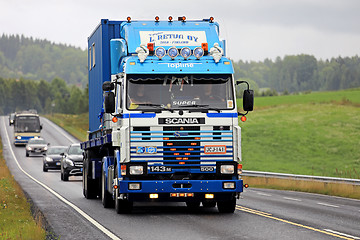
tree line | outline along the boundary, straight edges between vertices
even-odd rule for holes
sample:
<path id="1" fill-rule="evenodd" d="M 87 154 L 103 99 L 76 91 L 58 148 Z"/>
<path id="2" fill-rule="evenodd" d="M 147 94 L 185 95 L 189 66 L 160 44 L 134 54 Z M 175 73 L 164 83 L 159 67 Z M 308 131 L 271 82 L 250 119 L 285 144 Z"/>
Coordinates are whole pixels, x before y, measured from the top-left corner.
<path id="1" fill-rule="evenodd" d="M 83 87 L 86 87 L 87 81 L 87 51 L 74 47 L 62 44 L 56 44 L 49 41 L 30 38 L 21 35 L 7 35 L 3 34 L 0 38 L 0 77 L 11 79 L 9 78 L 17 79 L 21 78 L 34 80 L 35 79 L 42 79 L 49 82 L 56 78 L 64 79 L 68 84 L 72 84 Z"/>
<path id="2" fill-rule="evenodd" d="M 37 81 L 24 79 L 4 79 L 0 77 L 0 115 L 8 114 L 13 112 L 31 109 L 35 109 L 40 113 L 55 113 L 76 114 L 88 112 L 88 88 L 81 89 L 81 88 L 74 85 L 69 85 L 63 80 L 59 78 L 54 78 L 50 83 L 44 80 Z"/>
<path id="3" fill-rule="evenodd" d="M 291 93 L 311 91 L 329 91 L 360 87 L 360 59 L 357 55 L 353 57 L 339 57 L 328 60 L 317 60 L 313 55 L 300 54 L 302 55 L 279 57 L 274 61 L 266 59 L 262 62 L 245 62 L 241 60 L 234 63 L 235 79 L 248 79 L 256 89 L 265 88 L 284 93 Z"/>

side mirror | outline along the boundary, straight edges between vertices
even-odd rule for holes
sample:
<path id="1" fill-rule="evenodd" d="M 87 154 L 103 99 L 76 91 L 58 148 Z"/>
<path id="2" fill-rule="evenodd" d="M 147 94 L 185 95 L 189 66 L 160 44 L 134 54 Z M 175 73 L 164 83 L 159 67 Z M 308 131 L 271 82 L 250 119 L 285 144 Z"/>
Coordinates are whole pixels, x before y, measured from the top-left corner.
<path id="1" fill-rule="evenodd" d="M 115 96 L 114 92 L 105 92 L 104 101 L 104 105 L 105 105 L 104 107 L 105 113 L 111 113 L 115 112 Z"/>
<path id="2" fill-rule="evenodd" d="M 253 111 L 254 101 L 254 91 L 249 89 L 245 90 L 244 89 L 243 100 L 243 107 L 244 111 Z"/>
<path id="3" fill-rule="evenodd" d="M 102 88 L 103 91 L 109 91 L 114 90 L 114 83 L 112 83 L 108 81 L 107 81 L 103 83 Z"/>

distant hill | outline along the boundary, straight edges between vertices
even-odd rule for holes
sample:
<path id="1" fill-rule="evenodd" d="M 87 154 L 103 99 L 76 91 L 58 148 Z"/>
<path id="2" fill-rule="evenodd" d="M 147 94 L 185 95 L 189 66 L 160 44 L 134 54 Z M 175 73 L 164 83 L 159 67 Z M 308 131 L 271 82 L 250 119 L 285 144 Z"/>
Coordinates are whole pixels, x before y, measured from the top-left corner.
<path id="1" fill-rule="evenodd" d="M 49 82 L 56 78 L 61 78 L 68 84 L 73 84 L 78 86 L 85 87 L 87 83 L 87 51 L 71 46 L 60 44 L 54 44 L 49 41 L 30 38 L 20 35 L 7 35 L 3 34 L 0 38 L 0 77 L 10 79 L 17 79 L 21 78 L 35 80 L 45 80 Z"/>

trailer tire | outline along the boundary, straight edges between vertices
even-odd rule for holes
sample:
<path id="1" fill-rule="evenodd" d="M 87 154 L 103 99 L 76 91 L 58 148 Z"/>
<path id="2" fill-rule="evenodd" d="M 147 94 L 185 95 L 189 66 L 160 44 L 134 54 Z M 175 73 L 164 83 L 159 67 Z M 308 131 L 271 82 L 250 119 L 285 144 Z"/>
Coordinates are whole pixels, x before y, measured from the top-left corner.
<path id="1" fill-rule="evenodd" d="M 221 213 L 234 213 L 236 205 L 236 200 L 234 196 L 231 200 L 223 201 L 221 201 L 217 202 L 218 210 Z"/>
<path id="2" fill-rule="evenodd" d="M 102 203 L 105 209 L 106 208 L 113 208 L 114 206 L 114 202 L 112 198 L 112 196 L 106 189 L 106 184 L 105 173 L 102 169 L 102 178 L 101 183 L 102 181 L 101 189 L 101 193 Z"/>

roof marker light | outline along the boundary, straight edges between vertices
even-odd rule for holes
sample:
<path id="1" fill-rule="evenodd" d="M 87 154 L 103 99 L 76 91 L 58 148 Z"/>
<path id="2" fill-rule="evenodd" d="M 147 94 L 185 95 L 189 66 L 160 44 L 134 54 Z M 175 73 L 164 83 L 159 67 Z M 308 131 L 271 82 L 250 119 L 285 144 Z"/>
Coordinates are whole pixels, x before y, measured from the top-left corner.
<path id="1" fill-rule="evenodd" d="M 213 24 L 214 18 L 214 17 L 210 17 L 209 19 L 211 24 L 212 22 Z"/>
<path id="2" fill-rule="evenodd" d="M 156 16 L 155 18 L 155 22 L 159 22 L 159 16 Z"/>
<path id="3" fill-rule="evenodd" d="M 168 55 L 172 58 L 170 59 L 175 59 L 178 55 L 178 51 L 176 47 L 172 47 L 168 49 Z"/>
<path id="4" fill-rule="evenodd" d="M 181 49 L 180 54 L 185 60 L 191 56 L 191 49 L 187 47 L 185 47 Z"/>
<path id="5" fill-rule="evenodd" d="M 130 23 L 131 21 L 131 17 L 129 15 L 127 18 L 127 22 Z"/>
<path id="6" fill-rule="evenodd" d="M 186 22 L 186 17 L 184 16 L 180 17 L 178 17 L 178 21 Z"/>
<path id="7" fill-rule="evenodd" d="M 162 47 L 158 47 L 157 49 L 156 47 L 155 54 L 159 59 L 162 59 L 166 54 L 166 50 Z"/>
<path id="8" fill-rule="evenodd" d="M 196 47 L 193 51 L 193 55 L 198 59 L 200 59 L 204 54 L 204 50 L 200 47 Z"/>
<path id="9" fill-rule="evenodd" d="M 168 18 L 169 22 L 172 22 L 173 18 L 174 17 L 170 16 Z"/>

